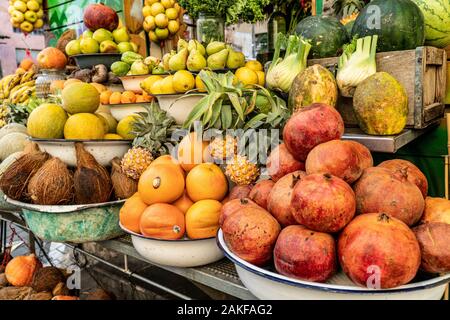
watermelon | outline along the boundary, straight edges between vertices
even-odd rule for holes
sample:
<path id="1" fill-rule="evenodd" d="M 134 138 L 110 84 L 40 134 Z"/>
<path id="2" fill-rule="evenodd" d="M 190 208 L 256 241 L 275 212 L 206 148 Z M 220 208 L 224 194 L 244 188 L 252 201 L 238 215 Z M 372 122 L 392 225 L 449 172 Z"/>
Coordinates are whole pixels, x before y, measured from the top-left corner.
<path id="1" fill-rule="evenodd" d="M 363 37 L 376 34 L 379 36 L 378 43 L 378 52 L 415 49 L 417 47 L 424 45 L 425 37 L 425 28 L 424 15 L 418 6 L 410 0 L 388 0 L 374 0 L 367 4 L 363 9 L 356 20 L 352 30 L 352 36 Z"/>
<path id="2" fill-rule="evenodd" d="M 309 56 L 311 58 L 321 58 L 338 56 L 343 45 L 349 40 L 347 31 L 341 22 L 336 17 L 318 16 L 311 16 L 300 21 L 296 27 L 296 33 L 304 38 L 309 40 L 312 46 Z"/>
<path id="3" fill-rule="evenodd" d="M 425 44 L 441 48 L 444 48 L 450 44 L 450 1 L 446 0 L 413 0 L 419 7 L 424 15 L 425 21 Z"/>

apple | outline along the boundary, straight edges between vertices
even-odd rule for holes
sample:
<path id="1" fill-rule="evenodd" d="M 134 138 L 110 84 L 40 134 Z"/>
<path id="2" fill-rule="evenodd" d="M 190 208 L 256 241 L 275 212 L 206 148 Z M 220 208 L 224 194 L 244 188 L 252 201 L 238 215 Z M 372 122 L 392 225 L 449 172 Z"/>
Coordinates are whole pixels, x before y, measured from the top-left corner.
<path id="1" fill-rule="evenodd" d="M 25 12 L 27 11 L 27 6 L 25 2 L 21 1 L 15 1 L 13 5 L 15 9 L 19 11 L 24 13 Z"/>
<path id="2" fill-rule="evenodd" d="M 29 0 L 26 4 L 28 9 L 34 11 L 38 11 L 40 7 L 39 3 L 35 0 Z"/>
<path id="3" fill-rule="evenodd" d="M 94 32 L 92 38 L 98 42 L 99 43 L 101 43 L 108 40 L 111 41 L 113 41 L 113 37 L 111 32 L 103 28 L 100 28 Z"/>
<path id="4" fill-rule="evenodd" d="M 131 43 L 129 42 L 121 42 L 119 43 L 118 43 L 117 47 L 120 53 L 123 53 L 129 51 L 133 51 L 134 53 L 134 49 Z"/>
<path id="5" fill-rule="evenodd" d="M 33 31 L 33 23 L 32 25 L 29 21 L 25 21 L 20 24 L 20 29 L 25 32 L 29 33 Z"/>
<path id="6" fill-rule="evenodd" d="M 130 36 L 129 35 L 126 27 L 122 27 L 113 31 L 112 33 L 114 40 L 116 43 L 127 42 L 130 40 Z"/>
<path id="7" fill-rule="evenodd" d="M 148 16 L 144 19 L 143 26 L 144 30 L 147 32 L 154 30 L 156 28 L 155 19 L 153 16 Z"/>
<path id="8" fill-rule="evenodd" d="M 110 40 L 107 40 L 100 43 L 100 52 L 103 53 L 116 53 L 118 52 L 118 48 L 116 43 L 114 41 Z"/>
<path id="9" fill-rule="evenodd" d="M 130 42 L 131 46 L 133 47 L 133 51 L 136 53 L 138 53 L 139 49 L 139 47 L 136 43 L 132 42 Z"/>
<path id="10" fill-rule="evenodd" d="M 97 41 L 92 38 L 82 38 L 80 42 L 80 47 L 81 51 L 83 54 L 87 54 L 98 53 L 99 51 L 99 45 Z"/>
<path id="11" fill-rule="evenodd" d="M 81 37 L 86 39 L 88 38 L 92 38 L 93 36 L 93 32 L 89 30 L 85 30 L 82 35 Z"/>
<path id="12" fill-rule="evenodd" d="M 67 55 L 71 56 L 81 54 L 80 42 L 82 42 L 78 39 L 76 40 L 72 40 L 68 42 L 65 48 L 65 51 Z"/>
<path id="13" fill-rule="evenodd" d="M 36 12 L 29 10 L 30 11 L 26 11 L 24 15 L 26 20 L 32 23 L 33 23 L 37 20 L 37 16 Z"/>
<path id="14" fill-rule="evenodd" d="M 25 19 L 25 17 L 23 13 L 17 10 L 14 10 L 11 16 L 12 21 L 14 21 L 16 23 L 22 23 Z"/>
<path id="15" fill-rule="evenodd" d="M 34 28 L 37 29 L 42 28 L 44 24 L 44 23 L 43 19 L 37 19 L 35 23 L 34 24 Z"/>
<path id="16" fill-rule="evenodd" d="M 38 18 L 42 18 L 44 15 L 43 9 L 42 8 L 38 10 L 37 13 L 36 12 Z"/>

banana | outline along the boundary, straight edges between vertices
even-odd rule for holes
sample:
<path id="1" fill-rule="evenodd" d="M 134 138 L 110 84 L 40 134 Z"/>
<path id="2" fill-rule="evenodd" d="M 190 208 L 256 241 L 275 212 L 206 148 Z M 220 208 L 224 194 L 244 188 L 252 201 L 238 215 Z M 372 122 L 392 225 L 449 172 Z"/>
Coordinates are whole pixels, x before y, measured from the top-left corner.
<path id="1" fill-rule="evenodd" d="M 12 102 L 15 103 L 19 102 L 20 98 L 30 90 L 30 88 L 26 86 L 23 87 L 18 89 L 13 92 L 11 92 L 10 97 L 9 97 Z"/>
<path id="2" fill-rule="evenodd" d="M 27 71 L 22 77 L 20 81 L 20 85 L 21 84 L 25 83 L 31 80 L 35 74 L 35 72 L 33 71 Z"/>
<path id="3" fill-rule="evenodd" d="M 4 77 L 2 83 L 2 90 L 5 98 L 7 98 L 9 95 L 9 89 L 11 81 L 14 79 L 15 75 L 7 75 L 9 76 Z"/>

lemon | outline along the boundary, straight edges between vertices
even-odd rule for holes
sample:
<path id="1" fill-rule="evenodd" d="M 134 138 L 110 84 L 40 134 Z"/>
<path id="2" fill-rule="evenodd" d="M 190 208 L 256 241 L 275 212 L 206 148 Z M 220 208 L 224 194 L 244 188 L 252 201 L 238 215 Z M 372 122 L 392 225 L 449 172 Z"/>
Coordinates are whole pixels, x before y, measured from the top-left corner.
<path id="1" fill-rule="evenodd" d="M 242 67 L 238 69 L 237 69 L 235 73 L 235 77 L 241 82 L 246 85 L 251 85 L 258 84 L 258 77 L 257 73 L 253 70 L 247 67 Z"/>
<path id="2" fill-rule="evenodd" d="M 158 95 L 158 94 L 162 94 L 161 85 L 162 83 L 162 79 L 158 80 L 156 80 L 152 85 L 150 90 L 151 94 Z"/>
<path id="3" fill-rule="evenodd" d="M 104 135 L 103 139 L 108 140 L 121 140 L 123 139 L 120 135 L 116 134 L 109 133 Z"/>
<path id="4" fill-rule="evenodd" d="M 160 86 L 162 95 L 163 94 L 175 94 L 176 92 L 175 88 L 174 87 L 174 80 L 173 82 L 174 76 L 172 75 L 166 77 L 162 80 Z"/>
<path id="5" fill-rule="evenodd" d="M 168 24 L 168 29 L 171 34 L 176 34 L 180 28 L 180 25 L 178 21 L 176 20 L 170 20 Z"/>
<path id="6" fill-rule="evenodd" d="M 105 133 L 105 129 L 104 122 L 100 118 L 95 115 L 91 113 L 78 113 L 69 117 L 64 127 L 64 137 L 67 139 L 78 139 L 89 140 L 102 139 Z"/>
<path id="7" fill-rule="evenodd" d="M 258 83 L 260 86 L 264 86 L 265 84 L 265 73 L 262 71 L 256 71 L 258 78 Z"/>
<path id="8" fill-rule="evenodd" d="M 146 17 L 151 16 L 152 12 L 151 11 L 151 6 L 145 5 L 142 9 L 143 16 L 146 18 Z"/>
<path id="9" fill-rule="evenodd" d="M 28 134 L 34 138 L 51 139 L 60 139 L 64 137 L 64 127 L 67 120 L 67 115 L 65 111 L 61 106 L 54 104 L 42 104 L 31 112 L 29 116 L 27 124 L 28 129 Z"/>
<path id="10" fill-rule="evenodd" d="M 173 7 L 173 4 L 171 0 L 162 0 L 160 1 L 163 6 L 167 9 Z"/>
<path id="11" fill-rule="evenodd" d="M 252 61 L 248 61 L 245 65 L 245 67 L 252 69 L 254 71 L 263 71 L 263 67 L 261 63 L 260 62 L 255 60 L 250 60 Z"/>
<path id="12" fill-rule="evenodd" d="M 176 9 L 174 8 L 168 8 L 165 13 L 168 19 L 173 20 L 177 19 L 178 15 L 178 13 Z"/>
<path id="13" fill-rule="evenodd" d="M 158 14 L 166 12 L 164 7 L 161 3 L 157 2 L 151 5 L 151 7 L 150 11 L 152 16 L 156 17 Z"/>
<path id="14" fill-rule="evenodd" d="M 133 128 L 133 124 L 138 116 L 139 115 L 129 115 L 120 121 L 117 126 L 117 134 L 121 136 L 124 139 L 128 139 L 130 140 L 135 138 L 135 134 L 132 134 Z"/>
<path id="15" fill-rule="evenodd" d="M 180 70 L 175 73 L 173 77 L 173 86 L 176 92 L 181 93 L 183 93 L 193 89 L 195 86 L 195 79 L 191 72 L 184 70 Z"/>
<path id="16" fill-rule="evenodd" d="M 204 84 L 199 75 L 197 75 L 195 79 L 195 85 L 198 90 L 200 91 L 198 92 L 206 92 L 206 88 Z"/>
<path id="17" fill-rule="evenodd" d="M 141 87 L 144 91 L 148 93 L 152 93 L 152 91 L 151 89 L 153 85 L 156 81 L 164 79 L 161 76 L 157 75 L 151 75 L 143 81 L 141 83 Z"/>
<path id="18" fill-rule="evenodd" d="M 143 26 L 146 31 L 148 32 L 155 29 L 156 28 L 155 19 L 153 16 L 147 16 L 144 20 Z"/>
<path id="19" fill-rule="evenodd" d="M 167 27 L 169 22 L 168 17 L 163 13 L 161 13 L 156 16 L 155 17 L 155 23 L 158 28 L 165 28 Z"/>

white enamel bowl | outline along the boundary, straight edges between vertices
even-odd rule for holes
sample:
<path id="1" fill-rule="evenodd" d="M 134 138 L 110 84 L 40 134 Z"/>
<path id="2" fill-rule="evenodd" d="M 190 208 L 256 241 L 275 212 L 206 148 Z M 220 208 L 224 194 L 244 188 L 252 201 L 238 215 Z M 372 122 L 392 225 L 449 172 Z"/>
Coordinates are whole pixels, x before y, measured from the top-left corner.
<path id="1" fill-rule="evenodd" d="M 110 110 L 111 115 L 118 121 L 120 121 L 126 117 L 130 115 L 135 114 L 139 112 L 146 112 L 146 108 L 143 106 L 148 103 L 128 103 L 130 104 L 112 104 L 108 105 Z"/>
<path id="2" fill-rule="evenodd" d="M 154 264 L 175 267 L 196 267 L 206 265 L 221 260 L 224 256 L 222 252 L 218 247 L 216 242 L 216 238 L 201 239 L 195 240 L 188 239 L 174 240 L 164 240 L 149 238 L 131 231 L 125 228 L 121 224 L 121 228 L 126 232 L 131 235 L 133 245 L 137 252 L 145 259 Z"/>
<path id="3" fill-rule="evenodd" d="M 202 99 L 203 95 L 195 94 L 166 94 L 162 95 L 155 95 L 158 101 L 160 108 L 165 111 L 174 118 L 177 124 L 182 125 L 185 121 L 190 113 L 198 102 Z"/>
<path id="4" fill-rule="evenodd" d="M 335 276 L 326 283 L 320 283 L 298 280 L 284 276 L 266 269 L 255 266 L 243 260 L 230 251 L 224 240 L 222 230 L 219 230 L 217 238 L 218 245 L 223 251 L 226 257 L 234 263 L 240 279 L 250 292 L 259 299 L 268 300 L 438 300 L 442 298 L 447 285 L 450 281 L 450 274 L 440 276 L 424 281 L 409 284 L 391 289 L 370 289 L 356 286 L 348 279 L 344 273 L 340 273 Z"/>
<path id="5" fill-rule="evenodd" d="M 111 160 L 116 157 L 122 158 L 131 147 L 132 141 L 130 140 L 75 140 L 53 139 L 30 139 L 38 144 L 40 150 L 48 153 L 52 156 L 58 158 L 69 166 L 76 167 L 76 161 L 75 142 L 83 142 L 84 147 L 88 152 L 92 154 L 98 163 L 103 166 L 110 166 Z"/>

